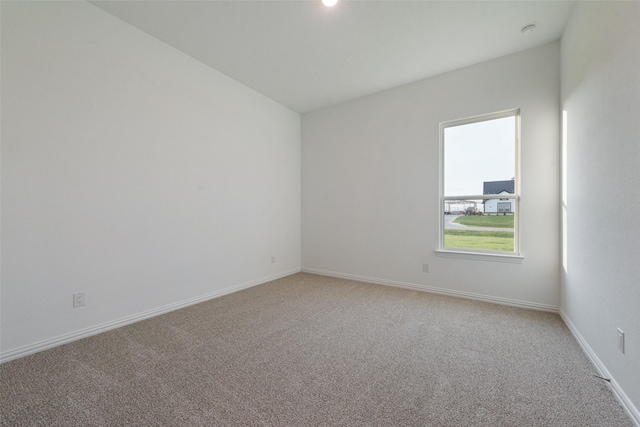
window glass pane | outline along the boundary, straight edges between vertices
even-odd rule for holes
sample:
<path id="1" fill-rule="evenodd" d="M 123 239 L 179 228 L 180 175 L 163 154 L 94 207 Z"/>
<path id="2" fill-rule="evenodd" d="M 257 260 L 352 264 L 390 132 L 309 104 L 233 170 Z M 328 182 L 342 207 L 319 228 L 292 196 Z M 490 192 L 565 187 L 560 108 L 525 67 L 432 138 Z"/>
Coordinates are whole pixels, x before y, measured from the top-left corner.
<path id="1" fill-rule="evenodd" d="M 444 248 L 489 251 L 514 252 L 515 248 L 514 228 L 515 210 L 515 204 L 512 200 L 506 201 L 497 199 L 487 200 L 476 199 L 478 200 L 450 200 L 444 201 L 443 211 L 444 215 L 443 221 L 444 235 Z M 484 207 L 491 202 L 497 206 L 502 203 L 506 203 L 501 206 L 504 212 L 484 213 Z M 511 209 L 510 213 L 505 211 Z"/>
<path id="2" fill-rule="evenodd" d="M 516 117 L 512 116 L 498 119 L 488 120 L 462 125 L 444 128 L 444 196 L 478 195 L 485 194 L 485 182 L 493 182 L 510 181 L 515 178 Z"/>

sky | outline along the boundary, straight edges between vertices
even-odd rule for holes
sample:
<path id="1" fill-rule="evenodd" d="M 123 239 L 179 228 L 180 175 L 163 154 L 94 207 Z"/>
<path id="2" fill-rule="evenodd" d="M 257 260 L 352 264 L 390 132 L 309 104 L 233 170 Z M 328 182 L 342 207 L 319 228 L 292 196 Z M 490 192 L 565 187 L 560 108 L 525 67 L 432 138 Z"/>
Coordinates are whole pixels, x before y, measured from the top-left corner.
<path id="1" fill-rule="evenodd" d="M 515 175 L 515 152 L 516 118 L 512 116 L 504 118 L 485 121 L 445 128 L 444 133 L 444 196 L 479 195 L 483 194 L 483 182 L 488 181 L 511 180 Z"/>

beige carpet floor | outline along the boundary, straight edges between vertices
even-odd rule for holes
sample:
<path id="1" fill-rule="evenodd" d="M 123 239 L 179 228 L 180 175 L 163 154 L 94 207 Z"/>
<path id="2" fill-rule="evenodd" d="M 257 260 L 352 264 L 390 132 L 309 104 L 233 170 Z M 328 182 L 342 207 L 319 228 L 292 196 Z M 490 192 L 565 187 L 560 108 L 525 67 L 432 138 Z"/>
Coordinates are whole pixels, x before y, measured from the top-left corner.
<path id="1" fill-rule="evenodd" d="M 0 403 L 2 426 L 331 426 L 629 426 L 633 425 L 602 380 L 594 378 L 594 369 L 558 315 L 303 273 L 298 274 L 0 365 L 1 395 Z"/>

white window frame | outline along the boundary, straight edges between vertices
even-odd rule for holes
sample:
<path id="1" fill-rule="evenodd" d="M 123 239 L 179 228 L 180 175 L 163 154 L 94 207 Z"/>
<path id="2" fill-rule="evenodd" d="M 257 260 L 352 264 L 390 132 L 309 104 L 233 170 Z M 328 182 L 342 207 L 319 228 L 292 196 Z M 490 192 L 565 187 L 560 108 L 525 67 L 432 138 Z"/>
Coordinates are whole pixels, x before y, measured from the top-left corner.
<path id="1" fill-rule="evenodd" d="M 440 123 L 439 133 L 440 137 L 440 171 L 439 194 L 439 246 L 435 251 L 437 256 L 502 262 L 521 263 L 524 259 L 520 250 L 520 139 L 520 110 L 517 108 L 508 110 Z M 480 194 L 457 196 L 444 196 L 444 133 L 446 128 L 502 118 L 515 117 L 515 159 L 514 194 Z M 445 201 L 466 200 L 487 200 L 490 199 L 514 200 L 515 209 L 514 216 L 514 252 L 489 251 L 479 250 L 448 248 L 444 248 L 444 209 Z"/>

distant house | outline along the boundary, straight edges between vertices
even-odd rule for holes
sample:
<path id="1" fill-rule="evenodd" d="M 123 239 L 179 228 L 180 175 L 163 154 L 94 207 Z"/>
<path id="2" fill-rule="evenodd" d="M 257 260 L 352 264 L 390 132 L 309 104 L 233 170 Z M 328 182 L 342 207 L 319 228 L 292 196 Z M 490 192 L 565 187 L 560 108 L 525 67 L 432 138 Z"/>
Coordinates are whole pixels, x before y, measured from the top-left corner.
<path id="1" fill-rule="evenodd" d="M 490 199 L 483 201 L 485 214 L 507 214 L 515 212 L 515 199 Z M 514 180 L 494 181 L 488 181 L 483 183 L 483 194 L 514 194 Z"/>

